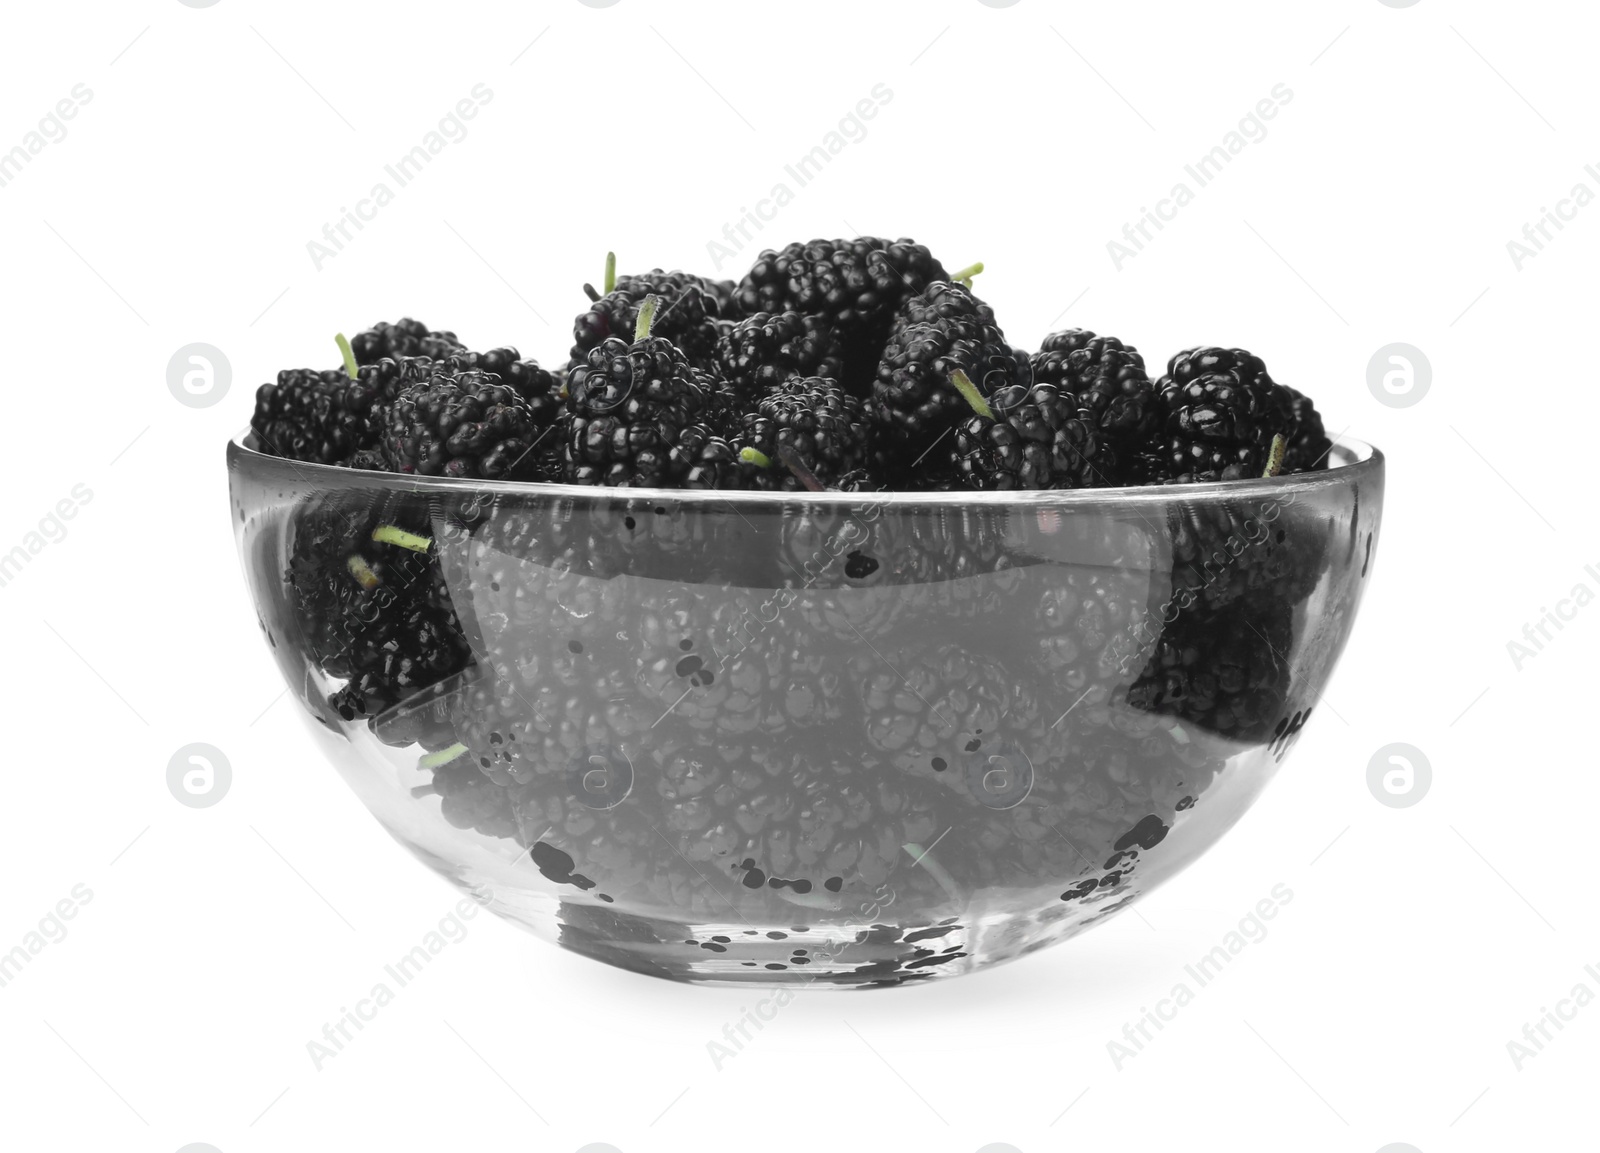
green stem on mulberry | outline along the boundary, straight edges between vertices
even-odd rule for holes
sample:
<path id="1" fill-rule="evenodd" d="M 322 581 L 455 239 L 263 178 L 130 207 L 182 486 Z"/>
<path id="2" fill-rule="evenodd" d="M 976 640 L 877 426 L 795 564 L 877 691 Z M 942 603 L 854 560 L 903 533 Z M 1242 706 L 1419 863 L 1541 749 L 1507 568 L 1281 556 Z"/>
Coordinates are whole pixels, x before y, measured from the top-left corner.
<path id="1" fill-rule="evenodd" d="M 957 283 L 970 290 L 972 286 L 972 278 L 984 271 L 984 264 L 980 260 L 952 274 L 950 278 L 952 282 Z"/>
<path id="2" fill-rule="evenodd" d="M 770 457 L 753 447 L 746 447 L 739 452 L 739 459 L 743 462 L 764 469 L 770 469 L 773 463 Z"/>
<path id="3" fill-rule="evenodd" d="M 456 743 L 444 749 L 429 753 L 421 757 L 418 762 L 418 769 L 431 770 L 452 762 L 467 752 L 467 745 Z"/>
<path id="4" fill-rule="evenodd" d="M 1276 476 L 1282 467 L 1286 453 L 1287 443 L 1286 438 L 1281 434 L 1275 434 L 1272 441 L 1265 470 L 1262 475 L 1265 479 Z"/>
<path id="5" fill-rule="evenodd" d="M 780 445 L 777 451 L 782 462 L 807 490 L 814 492 L 823 492 L 828 490 L 804 462 L 797 451 L 790 445 Z"/>
<path id="6" fill-rule="evenodd" d="M 614 252 L 607 252 L 605 271 L 602 283 L 605 296 L 615 291 L 616 273 L 616 258 Z M 602 298 L 602 293 L 596 291 L 592 285 L 586 282 L 582 286 L 584 292 L 592 303 L 598 303 Z"/>
<path id="7" fill-rule="evenodd" d="M 654 321 L 658 304 L 658 297 L 652 294 L 646 297 L 639 310 L 636 323 L 634 338 L 636 342 L 642 341 L 648 338 Z"/>
<path id="8" fill-rule="evenodd" d="M 372 531 L 371 538 L 376 543 L 391 544 L 421 553 L 427 552 L 432 544 L 431 538 L 410 532 L 394 525 L 380 525 Z"/>
<path id="9" fill-rule="evenodd" d="M 953 878 L 931 855 L 931 849 L 924 849 L 916 842 L 908 842 L 902 845 L 903 850 L 912 857 L 914 865 L 919 865 L 927 869 L 943 889 L 955 900 L 961 900 L 958 888 Z"/>
<path id="10" fill-rule="evenodd" d="M 345 370 L 353 381 L 359 377 L 359 368 L 350 343 L 343 333 L 338 333 L 335 338 L 336 343 L 341 353 Z"/>
<path id="11" fill-rule="evenodd" d="M 996 419 L 993 411 L 985 399 L 963 370 L 957 369 L 950 374 L 951 382 L 975 412 L 982 417 L 989 420 Z"/>
<path id="12" fill-rule="evenodd" d="M 365 559 L 360 554 L 352 554 L 347 561 L 347 568 L 351 575 L 362 588 L 369 591 L 379 586 L 380 580 Z"/>

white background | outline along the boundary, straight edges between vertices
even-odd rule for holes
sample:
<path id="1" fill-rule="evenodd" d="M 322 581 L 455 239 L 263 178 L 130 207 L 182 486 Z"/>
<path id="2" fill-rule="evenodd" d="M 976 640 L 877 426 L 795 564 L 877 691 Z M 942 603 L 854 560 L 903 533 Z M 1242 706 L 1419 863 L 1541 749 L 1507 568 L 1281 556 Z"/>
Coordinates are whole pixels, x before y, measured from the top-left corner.
<path id="1" fill-rule="evenodd" d="M 1595 574 L 1595 279 L 1600 207 L 1587 207 L 1519 270 L 1506 244 L 1581 181 L 1600 193 L 1594 11 L 1581 4 L 1212 2 L 1204 4 L 754 3 L 369 3 L 108 1 L 6 7 L 0 152 L 82 82 L 93 99 L 0 193 L 5 349 L 3 553 L 81 484 L 93 497 L 0 593 L 7 689 L 1 952 L 81 883 L 93 899 L 0 996 L 0 1146 L 23 1149 L 576 1149 L 885 1147 L 1306 1150 L 1594 1148 L 1589 1101 L 1600 1047 L 1600 1006 L 1588 1006 L 1518 1071 L 1506 1045 L 1600 964 L 1593 861 L 1595 652 L 1600 606 L 1589 605 L 1518 669 L 1506 644 Z M 1021 963 L 912 991 L 803 995 L 719 1072 L 705 1046 L 759 994 L 655 983 L 552 948 L 486 916 L 320 1073 L 305 1046 L 448 910 L 456 896 L 388 839 L 318 755 L 262 644 L 232 550 L 222 445 L 248 421 L 253 387 L 285 365 L 335 363 L 330 334 L 403 313 L 559 361 L 580 294 L 612 247 L 624 266 L 715 270 L 707 246 L 880 83 L 893 99 L 758 238 L 761 245 L 862 231 L 925 240 L 952 266 L 987 261 L 979 286 L 1017 344 L 1072 323 L 1135 341 L 1155 366 L 1189 343 L 1244 344 L 1320 402 L 1331 430 L 1377 443 L 1389 456 L 1388 513 L 1364 612 L 1326 699 L 1276 784 L 1216 850 L 1129 915 Z M 1270 929 L 1120 1072 L 1106 1047 L 1279 882 L 1295 894 Z M 439 158 L 319 271 L 305 247 L 481 81 L 494 97 Z M 1293 98 L 1227 169 L 1119 270 L 1106 247 L 1280 83 Z M 167 792 L 167 760 L 191 741 L 223 749 L 235 779 L 221 804 L 190 810 Z M 168 358 L 197 340 L 224 351 L 234 380 L 213 407 L 186 407 L 167 390 Z M 1368 360 L 1391 341 L 1416 345 L 1432 365 L 1432 389 L 1408 408 L 1382 403 L 1368 387 Z M 1368 761 L 1391 741 L 1423 750 L 1433 785 L 1418 805 L 1393 809 L 1368 791 Z M 739 276 L 756 245 L 719 271 Z"/>

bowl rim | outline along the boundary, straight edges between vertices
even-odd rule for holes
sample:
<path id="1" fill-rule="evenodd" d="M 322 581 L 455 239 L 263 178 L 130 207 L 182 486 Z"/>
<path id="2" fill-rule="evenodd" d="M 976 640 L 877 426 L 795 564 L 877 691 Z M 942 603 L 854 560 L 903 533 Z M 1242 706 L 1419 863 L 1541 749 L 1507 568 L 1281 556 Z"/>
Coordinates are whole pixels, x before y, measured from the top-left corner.
<path id="1" fill-rule="evenodd" d="M 709 505 L 727 503 L 760 506 L 791 506 L 797 504 L 878 504 L 900 506 L 983 507 L 1013 505 L 1046 505 L 1057 506 L 1288 497 L 1383 476 L 1385 455 L 1373 444 L 1341 435 L 1333 438 L 1328 469 L 1270 477 L 1186 484 L 1067 489 L 971 491 L 803 491 L 708 490 L 591 486 L 535 481 L 493 480 L 405 474 L 296 460 L 267 454 L 252 445 L 256 437 L 247 429 L 228 439 L 227 458 L 230 470 L 241 465 L 316 488 L 359 486 L 409 492 L 459 496 L 469 493 L 573 499 L 615 499 Z"/>

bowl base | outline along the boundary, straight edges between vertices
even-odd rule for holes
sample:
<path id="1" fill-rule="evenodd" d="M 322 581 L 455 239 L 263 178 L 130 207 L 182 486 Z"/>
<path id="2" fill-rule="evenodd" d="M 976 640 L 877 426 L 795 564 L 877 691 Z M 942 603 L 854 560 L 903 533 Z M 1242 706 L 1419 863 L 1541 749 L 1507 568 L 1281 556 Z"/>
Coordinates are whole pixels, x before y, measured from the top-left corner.
<path id="1" fill-rule="evenodd" d="M 572 950 L 623 969 L 668 979 L 700 983 L 854 987 L 898 985 L 966 971 L 982 962 L 971 953 L 974 927 L 957 922 L 934 926 L 897 926 L 883 923 L 813 927 L 802 924 L 753 928 L 744 923 L 683 925 L 565 902 L 561 909 L 559 943 Z"/>
<path id="2" fill-rule="evenodd" d="M 594 960 L 643 975 L 696 984 L 845 989 L 900 986 L 954 976 L 1013 960 L 1067 939 L 1121 911 L 1159 881 L 1155 876 L 1129 877 L 1089 895 L 1054 892 L 1061 887 L 987 889 L 957 912 L 909 923 L 859 918 L 839 921 L 837 910 L 818 910 L 826 920 L 806 923 L 807 906 L 795 902 L 793 921 L 758 919 L 691 921 L 658 906 L 647 912 L 627 911 L 594 895 L 555 901 L 518 883 L 526 869 L 526 853 L 512 860 L 485 858 L 469 863 L 454 862 L 431 852 L 392 827 L 387 830 L 422 862 L 467 893 L 472 900 L 535 935 Z M 737 918 L 741 913 L 729 902 L 728 911 Z"/>

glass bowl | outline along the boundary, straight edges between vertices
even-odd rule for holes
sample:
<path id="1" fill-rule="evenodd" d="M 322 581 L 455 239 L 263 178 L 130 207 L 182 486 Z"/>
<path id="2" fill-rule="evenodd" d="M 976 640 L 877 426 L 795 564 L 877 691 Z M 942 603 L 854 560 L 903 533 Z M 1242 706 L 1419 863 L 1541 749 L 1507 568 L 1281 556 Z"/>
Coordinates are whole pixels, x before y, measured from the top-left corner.
<path id="1" fill-rule="evenodd" d="M 421 478 L 301 463 L 263 455 L 245 439 L 227 450 L 238 547 L 265 639 L 331 761 L 387 830 L 426 863 L 501 915 L 582 954 L 637 972 L 692 981 L 882 986 L 966 973 L 1058 942 L 1125 908 L 1194 860 L 1240 818 L 1292 749 L 1351 631 L 1380 526 L 1383 456 L 1359 443 L 1335 448 L 1328 471 L 1249 481 L 1174 487 L 980 494 L 698 493 Z"/>

